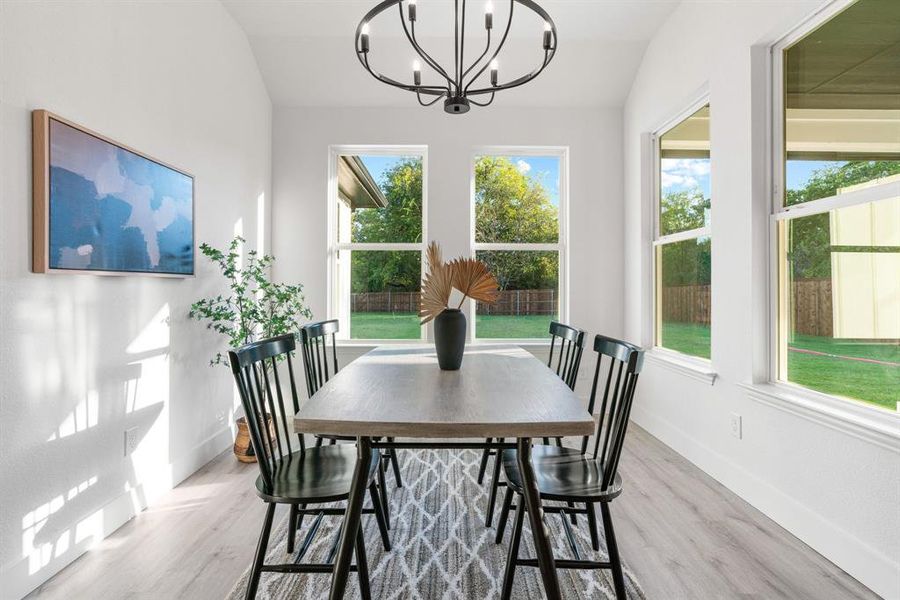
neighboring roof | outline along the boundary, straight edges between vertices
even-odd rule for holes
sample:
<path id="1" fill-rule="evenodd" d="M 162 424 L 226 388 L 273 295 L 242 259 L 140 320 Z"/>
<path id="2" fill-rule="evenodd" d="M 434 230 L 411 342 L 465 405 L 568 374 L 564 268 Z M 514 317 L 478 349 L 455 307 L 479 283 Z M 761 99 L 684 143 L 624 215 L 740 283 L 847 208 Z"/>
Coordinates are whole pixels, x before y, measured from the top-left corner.
<path id="1" fill-rule="evenodd" d="M 341 155 L 338 159 L 338 191 L 340 198 L 349 204 L 351 209 L 366 208 L 381 208 L 387 206 L 387 200 L 372 176 L 358 156 Z"/>

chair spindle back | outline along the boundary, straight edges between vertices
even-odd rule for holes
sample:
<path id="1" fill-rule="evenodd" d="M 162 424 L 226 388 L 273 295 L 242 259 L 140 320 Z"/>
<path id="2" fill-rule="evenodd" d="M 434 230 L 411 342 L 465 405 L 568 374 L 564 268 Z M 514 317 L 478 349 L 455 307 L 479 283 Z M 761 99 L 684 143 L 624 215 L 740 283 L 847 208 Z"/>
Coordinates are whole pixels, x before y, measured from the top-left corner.
<path id="1" fill-rule="evenodd" d="M 597 334 L 594 341 L 594 351 L 598 353 L 588 410 L 593 415 L 603 362 L 609 363 L 605 373 L 598 422 L 594 441 L 593 458 L 600 461 L 603 473 L 603 489 L 607 488 L 614 482 L 628 424 L 638 377 L 643 366 L 644 350 L 630 343 Z M 582 452 L 587 451 L 587 438 L 583 439 Z M 603 361 L 604 357 L 608 357 L 610 361 Z"/>
<path id="2" fill-rule="evenodd" d="M 294 415 L 300 410 L 291 355 L 296 346 L 294 334 L 288 334 L 244 345 L 228 353 L 229 361 L 239 392 L 257 462 L 267 489 L 272 489 L 274 473 L 278 462 L 294 452 L 291 442 L 290 420 L 285 410 L 281 376 L 286 368 Z M 296 433 L 300 452 L 306 451 L 303 436 Z M 281 375 L 279 371 L 279 363 L 283 363 Z"/>
<path id="3" fill-rule="evenodd" d="M 300 337 L 303 348 L 302 352 L 308 393 L 311 398 L 339 369 L 336 352 L 336 334 L 339 330 L 339 320 L 329 320 L 320 322 L 308 324 L 301 328 Z M 329 366 L 329 337 L 331 349 L 331 366 Z"/>
<path id="4" fill-rule="evenodd" d="M 585 331 L 554 321 L 550 323 L 551 344 L 548 365 L 570 388 L 574 391 L 583 352 Z M 557 345 L 557 340 L 559 340 L 556 364 L 554 368 L 554 355 Z"/>

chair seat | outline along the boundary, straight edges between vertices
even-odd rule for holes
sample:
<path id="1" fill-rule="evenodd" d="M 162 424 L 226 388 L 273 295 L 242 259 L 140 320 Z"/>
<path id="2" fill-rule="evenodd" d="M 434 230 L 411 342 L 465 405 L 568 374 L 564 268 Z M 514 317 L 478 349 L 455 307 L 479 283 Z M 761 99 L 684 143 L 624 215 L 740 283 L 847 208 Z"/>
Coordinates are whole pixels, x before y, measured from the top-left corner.
<path id="1" fill-rule="evenodd" d="M 256 483 L 257 493 L 260 497 L 269 502 L 296 504 L 339 501 L 348 498 L 357 458 L 357 449 L 355 445 L 341 444 L 309 448 L 304 452 L 296 452 L 277 461 L 273 475 L 273 489 L 267 491 L 262 476 L 258 477 Z M 379 453 L 373 450 L 370 462 L 367 482 L 367 486 L 371 483 L 377 472 L 379 461 Z"/>
<path id="2" fill-rule="evenodd" d="M 622 493 L 621 478 L 617 473 L 611 486 L 606 489 L 602 488 L 603 473 L 599 462 L 583 455 L 579 450 L 549 445 L 534 445 L 532 449 L 532 461 L 537 485 L 542 499 L 568 501 L 609 501 Z M 515 450 L 505 450 L 502 455 L 504 471 L 508 483 L 517 493 L 522 491 L 521 477 Z"/>

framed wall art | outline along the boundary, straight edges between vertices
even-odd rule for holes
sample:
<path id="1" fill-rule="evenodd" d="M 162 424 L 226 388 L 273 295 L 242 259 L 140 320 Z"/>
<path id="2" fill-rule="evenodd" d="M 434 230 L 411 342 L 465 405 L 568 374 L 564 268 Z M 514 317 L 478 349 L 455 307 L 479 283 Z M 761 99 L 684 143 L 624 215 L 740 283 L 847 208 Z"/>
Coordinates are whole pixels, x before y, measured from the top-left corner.
<path id="1" fill-rule="evenodd" d="M 34 110 L 33 115 L 33 272 L 71 272 L 109 274 L 144 274 L 175 277 L 193 276 L 194 272 L 194 180 L 192 175 L 84 128 L 44 110 Z"/>

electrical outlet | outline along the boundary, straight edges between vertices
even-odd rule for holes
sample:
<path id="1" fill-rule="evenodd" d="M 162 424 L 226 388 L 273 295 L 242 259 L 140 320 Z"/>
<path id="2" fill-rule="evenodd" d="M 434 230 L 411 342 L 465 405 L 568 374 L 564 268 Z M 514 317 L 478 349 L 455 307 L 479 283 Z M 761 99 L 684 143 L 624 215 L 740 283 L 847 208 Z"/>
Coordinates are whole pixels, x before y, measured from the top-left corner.
<path id="1" fill-rule="evenodd" d="M 132 427 L 124 431 L 124 456 L 129 457 L 136 450 L 138 443 L 138 427 Z"/>
<path id="2" fill-rule="evenodd" d="M 733 436 L 738 439 L 742 439 L 742 416 L 736 413 L 731 413 L 731 432 Z"/>
<path id="3" fill-rule="evenodd" d="M 226 421 L 226 417 L 227 413 L 223 410 L 224 411 L 218 411 L 216 414 L 216 418 L 217 422 L 221 425 L 224 425 Z"/>

